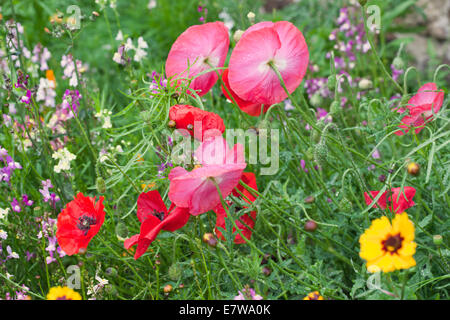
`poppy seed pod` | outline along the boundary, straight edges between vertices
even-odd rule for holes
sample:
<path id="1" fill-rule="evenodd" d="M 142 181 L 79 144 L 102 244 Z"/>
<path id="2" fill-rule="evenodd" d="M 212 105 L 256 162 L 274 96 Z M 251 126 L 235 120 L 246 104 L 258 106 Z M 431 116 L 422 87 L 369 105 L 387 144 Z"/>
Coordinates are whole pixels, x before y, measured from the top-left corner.
<path id="1" fill-rule="evenodd" d="M 413 162 L 412 162 L 407 165 L 407 171 L 409 174 L 414 176 L 418 176 L 420 172 L 420 167 L 417 163 Z"/>

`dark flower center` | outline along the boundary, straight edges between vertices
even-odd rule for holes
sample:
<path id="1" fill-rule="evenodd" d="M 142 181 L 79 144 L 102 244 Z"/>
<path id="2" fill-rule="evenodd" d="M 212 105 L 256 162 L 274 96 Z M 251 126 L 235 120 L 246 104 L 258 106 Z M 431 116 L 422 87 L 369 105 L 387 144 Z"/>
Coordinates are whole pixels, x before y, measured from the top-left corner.
<path id="1" fill-rule="evenodd" d="M 382 242 L 384 251 L 388 252 L 392 254 L 396 253 L 402 246 L 402 242 L 404 239 L 400 234 L 396 234 L 398 235 L 392 236 L 392 235 Z"/>
<path id="2" fill-rule="evenodd" d="M 85 215 L 82 216 L 78 218 L 77 228 L 85 233 L 83 234 L 86 235 L 90 229 L 91 225 L 97 224 L 96 223 L 96 219 L 92 217 Z"/>
<path id="3" fill-rule="evenodd" d="M 60 296 L 62 297 L 59 297 L 55 300 L 70 300 L 66 298 L 68 297 L 65 296 Z"/>
<path id="4" fill-rule="evenodd" d="M 156 209 L 153 213 L 153 215 L 159 219 L 161 221 L 163 221 L 164 217 L 164 212 L 157 212 Z"/>

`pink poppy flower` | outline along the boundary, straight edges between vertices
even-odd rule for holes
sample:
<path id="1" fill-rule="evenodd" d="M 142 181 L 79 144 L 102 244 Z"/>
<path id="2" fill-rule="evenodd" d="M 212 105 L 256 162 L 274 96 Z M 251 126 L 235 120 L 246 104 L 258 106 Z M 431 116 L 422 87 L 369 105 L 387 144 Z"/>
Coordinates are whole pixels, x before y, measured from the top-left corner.
<path id="1" fill-rule="evenodd" d="M 433 114 L 439 112 L 444 100 L 444 94 L 443 90 L 438 90 L 435 83 L 427 83 L 420 88 L 417 94 L 410 99 L 406 107 L 409 111 L 409 115 L 405 115 L 402 120 L 402 122 L 398 127 L 402 129 L 394 133 L 397 135 L 403 135 L 409 132 L 410 128 L 415 128 L 415 134 L 419 133 L 424 127 L 424 125 L 432 120 Z M 404 108 L 400 108 L 397 112 L 402 113 L 407 110 Z"/>
<path id="2" fill-rule="evenodd" d="M 138 198 L 137 205 L 137 216 L 141 224 L 140 233 L 132 236 L 124 241 L 124 246 L 127 250 L 132 246 L 137 245 L 137 247 L 134 258 L 137 259 L 145 253 L 149 246 L 156 238 L 160 231 L 164 230 L 172 232 L 182 228 L 188 221 L 190 215 L 187 209 L 176 207 L 172 204 L 168 211 L 157 189 L 146 193 L 141 193 Z"/>
<path id="3" fill-rule="evenodd" d="M 400 187 L 391 189 L 390 191 L 385 191 L 378 200 L 377 204 L 372 205 L 375 209 L 377 206 L 384 211 L 389 204 L 389 209 L 393 212 L 399 214 L 403 212 L 407 209 L 415 205 L 414 201 L 412 200 L 416 192 L 415 188 L 407 186 L 408 187 L 404 187 L 404 193 Z M 370 191 L 370 196 L 366 191 L 364 194 L 365 200 L 367 205 L 370 205 L 378 194 L 380 191 Z"/>
<path id="4" fill-rule="evenodd" d="M 222 22 L 212 22 L 199 25 L 195 25 L 190 27 L 179 36 L 172 46 L 167 59 L 165 68 L 167 77 L 173 77 L 178 78 L 182 77 L 189 78 L 193 78 L 202 72 L 213 67 L 223 67 L 228 52 L 229 44 L 229 37 L 228 30 Z M 214 70 L 193 79 L 189 86 L 192 89 L 198 91 L 199 96 L 205 95 L 214 85 L 218 79 L 218 75 Z M 177 79 L 177 86 L 186 80 Z"/>
<path id="5" fill-rule="evenodd" d="M 193 215 L 198 215 L 214 209 L 221 201 L 215 185 L 213 181 L 218 185 L 222 195 L 224 198 L 228 196 L 238 184 L 246 165 L 244 157 L 243 145 L 236 144 L 233 149 L 229 149 L 225 139 L 219 136 L 204 141 L 195 152 L 195 156 L 200 162 L 203 165 L 189 172 L 181 167 L 177 167 L 172 170 L 169 175 L 170 184 L 168 197 L 171 201 L 180 207 L 189 208 L 189 212 Z"/>
<path id="6" fill-rule="evenodd" d="M 283 101 L 287 96 L 276 74 L 268 63 L 273 63 L 279 71 L 285 83 L 289 93 L 293 92 L 300 84 L 306 72 L 309 60 L 309 52 L 303 34 L 291 23 L 286 21 L 274 22 L 261 22 L 249 28 L 241 37 L 230 57 L 228 78 L 231 89 L 243 100 L 255 103 L 270 105 Z"/>

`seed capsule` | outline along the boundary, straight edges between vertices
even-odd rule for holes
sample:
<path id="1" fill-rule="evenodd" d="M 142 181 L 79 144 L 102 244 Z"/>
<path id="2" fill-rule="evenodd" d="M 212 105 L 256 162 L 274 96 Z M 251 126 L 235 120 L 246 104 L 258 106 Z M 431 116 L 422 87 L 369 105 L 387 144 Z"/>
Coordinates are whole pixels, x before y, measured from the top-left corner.
<path id="1" fill-rule="evenodd" d="M 306 222 L 304 226 L 304 229 L 307 231 L 313 232 L 314 231 L 317 229 L 317 223 L 315 221 L 311 220 L 310 220 Z"/>

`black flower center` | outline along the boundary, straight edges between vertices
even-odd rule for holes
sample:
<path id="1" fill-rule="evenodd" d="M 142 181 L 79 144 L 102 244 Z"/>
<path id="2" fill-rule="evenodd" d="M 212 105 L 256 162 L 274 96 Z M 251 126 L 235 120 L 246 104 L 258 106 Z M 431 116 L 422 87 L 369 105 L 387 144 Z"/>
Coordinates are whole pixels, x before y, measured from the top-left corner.
<path id="1" fill-rule="evenodd" d="M 164 212 L 157 212 L 156 209 L 153 213 L 153 215 L 159 219 L 161 221 L 163 221 L 164 217 Z"/>
<path id="2" fill-rule="evenodd" d="M 404 239 L 400 234 L 396 234 L 398 235 L 392 236 L 392 235 L 382 242 L 384 251 L 388 252 L 392 254 L 396 253 L 402 246 L 402 242 Z"/>
<path id="3" fill-rule="evenodd" d="M 78 218 L 77 228 L 85 233 L 83 234 L 86 235 L 90 229 L 91 225 L 97 224 L 96 223 L 96 219 L 92 217 L 85 215 L 82 216 Z"/>

